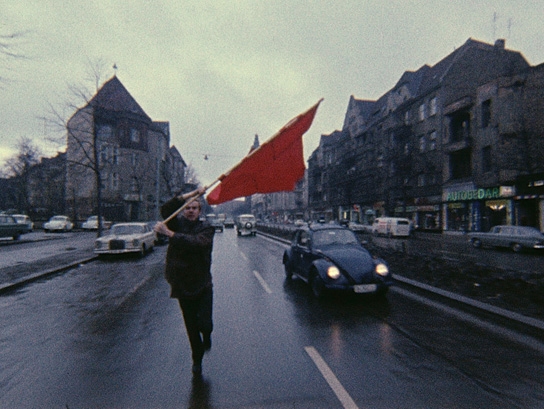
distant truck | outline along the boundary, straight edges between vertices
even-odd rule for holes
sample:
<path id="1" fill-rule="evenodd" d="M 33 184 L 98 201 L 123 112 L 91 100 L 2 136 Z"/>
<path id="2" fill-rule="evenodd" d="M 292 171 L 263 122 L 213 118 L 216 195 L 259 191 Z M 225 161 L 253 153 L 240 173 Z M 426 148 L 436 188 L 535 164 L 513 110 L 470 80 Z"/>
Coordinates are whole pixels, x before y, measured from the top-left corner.
<path id="1" fill-rule="evenodd" d="M 380 217 L 376 218 L 372 226 L 372 233 L 377 235 L 381 235 L 397 237 L 399 236 L 408 237 L 411 232 L 411 224 L 410 220 L 406 218 L 390 217 Z"/>
<path id="2" fill-rule="evenodd" d="M 10 215 L 4 214 L 0 214 L 0 238 L 8 237 L 12 237 L 14 240 L 18 240 L 22 234 L 28 233 L 29 229 L 28 225 L 19 223 Z"/>

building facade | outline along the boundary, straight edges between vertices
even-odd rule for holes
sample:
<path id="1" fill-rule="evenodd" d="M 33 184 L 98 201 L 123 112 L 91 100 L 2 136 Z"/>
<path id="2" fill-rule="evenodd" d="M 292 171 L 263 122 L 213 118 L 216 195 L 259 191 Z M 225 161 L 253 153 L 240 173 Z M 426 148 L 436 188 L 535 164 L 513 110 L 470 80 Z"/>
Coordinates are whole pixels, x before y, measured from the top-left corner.
<path id="1" fill-rule="evenodd" d="M 81 220 L 98 212 L 98 203 L 101 203 L 101 213 L 106 219 L 116 221 L 159 220 L 159 209 L 161 204 L 183 188 L 185 163 L 176 148 L 170 145 L 169 122 L 154 121 L 148 116 L 130 94 L 115 75 L 103 85 L 94 96 L 84 107 L 77 110 L 69 120 L 67 125 L 66 178 L 66 199 L 67 213 L 75 220 Z"/>
<path id="2" fill-rule="evenodd" d="M 350 99 L 342 130 L 322 136 L 319 147 L 312 154 L 308 163 L 309 202 L 313 213 L 336 219 L 344 218 L 370 224 L 374 218 L 382 215 L 408 217 L 418 229 L 434 231 L 484 231 L 497 224 L 528 224 L 543 229 L 542 174 L 544 170 L 544 126 L 542 116 L 544 100 L 543 66 L 531 67 L 519 52 L 506 49 L 503 39 L 491 45 L 471 39 L 434 66 L 425 65 L 415 72 L 405 72 L 395 86 L 376 101 Z"/>

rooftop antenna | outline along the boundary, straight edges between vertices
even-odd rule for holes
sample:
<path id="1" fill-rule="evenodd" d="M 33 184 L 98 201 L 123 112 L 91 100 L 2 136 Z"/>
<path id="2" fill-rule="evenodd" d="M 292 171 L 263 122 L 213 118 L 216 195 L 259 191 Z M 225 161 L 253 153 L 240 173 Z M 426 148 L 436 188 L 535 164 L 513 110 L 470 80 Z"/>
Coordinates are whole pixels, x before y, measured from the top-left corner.
<path id="1" fill-rule="evenodd" d="M 493 20 L 492 18 L 493 25 L 492 30 L 493 28 L 493 36 L 492 38 L 494 42 L 496 39 L 496 30 L 497 26 L 498 16 L 497 12 L 494 12 L 493 15 Z"/>
<path id="2" fill-rule="evenodd" d="M 117 67 L 116 63 L 114 63 L 112 68 L 114 69 L 114 76 L 118 75 L 117 74 L 118 67 Z"/>

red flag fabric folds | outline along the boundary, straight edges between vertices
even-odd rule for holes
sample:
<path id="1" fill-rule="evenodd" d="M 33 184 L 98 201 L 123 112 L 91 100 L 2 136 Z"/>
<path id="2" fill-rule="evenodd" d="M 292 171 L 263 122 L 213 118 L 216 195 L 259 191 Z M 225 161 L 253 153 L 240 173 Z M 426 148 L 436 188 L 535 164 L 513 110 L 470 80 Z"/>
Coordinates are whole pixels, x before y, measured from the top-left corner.
<path id="1" fill-rule="evenodd" d="M 208 204 L 218 204 L 257 193 L 270 193 L 282 191 L 290 191 L 294 189 L 296 184 L 304 175 L 305 167 L 303 153 L 303 145 L 302 136 L 310 128 L 321 100 L 306 112 L 293 119 L 286 125 L 273 137 L 251 152 L 237 165 L 218 179 L 222 182 L 211 191 L 207 198 Z"/>

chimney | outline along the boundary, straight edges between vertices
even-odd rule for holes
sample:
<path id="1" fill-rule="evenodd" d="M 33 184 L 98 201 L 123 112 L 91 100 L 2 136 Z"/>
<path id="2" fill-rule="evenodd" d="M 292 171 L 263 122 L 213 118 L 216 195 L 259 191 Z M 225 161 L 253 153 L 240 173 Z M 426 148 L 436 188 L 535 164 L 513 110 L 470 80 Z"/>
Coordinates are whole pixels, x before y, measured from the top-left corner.
<path id="1" fill-rule="evenodd" d="M 505 49 L 505 39 L 497 39 L 494 44 L 496 48 L 501 49 Z"/>

